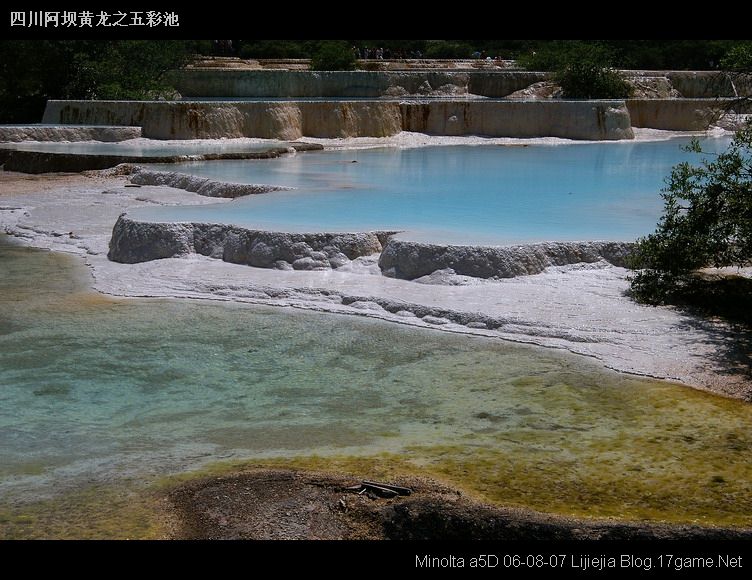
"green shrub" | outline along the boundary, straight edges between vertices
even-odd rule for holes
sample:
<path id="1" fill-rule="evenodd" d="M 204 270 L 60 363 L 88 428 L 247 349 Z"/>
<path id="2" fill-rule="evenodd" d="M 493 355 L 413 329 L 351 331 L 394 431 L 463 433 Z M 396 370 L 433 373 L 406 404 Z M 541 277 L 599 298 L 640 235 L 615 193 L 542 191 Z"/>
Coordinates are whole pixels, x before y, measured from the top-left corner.
<path id="1" fill-rule="evenodd" d="M 311 42 L 307 42 L 292 40 L 245 40 L 240 42 L 239 54 L 241 58 L 248 59 L 286 59 L 309 58 L 311 55 Z"/>
<path id="2" fill-rule="evenodd" d="M 726 70 L 744 72 L 749 73 L 752 69 L 752 43 L 744 43 L 736 46 L 729 50 L 720 63 L 722 68 Z"/>
<path id="3" fill-rule="evenodd" d="M 752 125 L 737 133 L 728 150 L 711 160 L 704 161 L 698 166 L 682 163 L 674 167 L 663 191 L 664 211 L 655 233 L 639 240 L 630 267 L 641 270 L 631 278 L 631 294 L 639 301 L 656 304 L 673 301 L 692 287 L 696 269 L 705 267 L 746 266 L 752 258 Z M 701 153 L 699 143 L 695 141 L 689 149 Z"/>
<path id="4" fill-rule="evenodd" d="M 44 110 L 44 102 L 49 99 L 137 99 L 170 98 L 175 92 L 169 72 L 184 65 L 195 52 L 194 41 L 169 40 L 0 40 L 0 123 L 15 123 L 38 122 Z"/>
<path id="5" fill-rule="evenodd" d="M 550 72 L 562 70 L 570 60 L 570 54 L 581 46 L 579 41 L 553 41 L 550 43 L 539 46 L 534 49 L 521 54 L 517 58 L 517 64 L 524 69 L 534 71 L 545 71 Z"/>
<path id="6" fill-rule="evenodd" d="M 586 99 L 618 99 L 631 97 L 633 89 L 620 72 L 595 61 L 584 60 L 570 63 L 555 77 L 562 90 L 563 98 Z"/>
<path id="7" fill-rule="evenodd" d="M 340 41 L 328 41 L 322 43 L 313 55 L 311 61 L 311 69 L 319 71 L 347 71 L 356 69 L 356 59 L 351 47 L 347 43 Z"/>
<path id="8" fill-rule="evenodd" d="M 623 98 L 631 96 L 632 92 L 632 87 L 623 77 L 620 72 L 612 68 L 615 61 L 613 50 L 598 44 L 587 44 L 580 42 L 571 42 L 562 48 L 560 62 L 556 70 L 555 79 L 562 88 L 563 97 L 579 99 L 600 99 Z"/>
<path id="9" fill-rule="evenodd" d="M 214 50 L 212 40 L 195 40 L 194 43 L 194 50 L 196 54 L 204 56 L 211 56 Z"/>
<path id="10" fill-rule="evenodd" d="M 474 50 L 470 45 L 461 42 L 447 41 L 434 41 L 428 43 L 423 56 L 428 59 L 440 59 L 469 58 L 473 54 Z"/>
<path id="11" fill-rule="evenodd" d="M 626 98 L 632 95 L 633 88 L 613 66 L 617 59 L 613 50 L 604 44 L 573 41 L 555 41 L 542 45 L 539 49 L 522 55 L 518 60 L 518 64 L 529 70 L 554 72 L 554 79 L 562 88 L 564 98 L 585 99 L 599 99 Z"/>

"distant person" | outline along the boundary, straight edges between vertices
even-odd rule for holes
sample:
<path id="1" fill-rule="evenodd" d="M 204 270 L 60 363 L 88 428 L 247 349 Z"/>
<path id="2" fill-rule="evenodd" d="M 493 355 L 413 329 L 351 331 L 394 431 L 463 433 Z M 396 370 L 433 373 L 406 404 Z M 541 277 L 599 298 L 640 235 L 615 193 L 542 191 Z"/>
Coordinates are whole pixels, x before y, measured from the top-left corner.
<path id="1" fill-rule="evenodd" d="M 472 53 L 472 58 L 475 59 L 480 59 L 481 57 L 481 53 L 480 51 L 476 51 Z"/>

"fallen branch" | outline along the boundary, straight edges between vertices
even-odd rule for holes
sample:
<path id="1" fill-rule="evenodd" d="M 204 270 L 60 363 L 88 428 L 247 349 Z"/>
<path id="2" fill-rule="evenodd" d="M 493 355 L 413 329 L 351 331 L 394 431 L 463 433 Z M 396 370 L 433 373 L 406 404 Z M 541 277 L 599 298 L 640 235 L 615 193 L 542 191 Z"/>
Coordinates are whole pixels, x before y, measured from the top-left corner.
<path id="1" fill-rule="evenodd" d="M 399 495 L 396 491 L 376 485 L 370 484 L 364 484 L 363 487 L 367 492 L 367 495 L 372 496 L 377 496 L 383 498 L 390 499 Z"/>
<path id="2" fill-rule="evenodd" d="M 412 494 L 412 490 L 408 488 L 400 486 L 390 484 L 386 483 L 364 480 L 362 483 L 363 487 L 370 488 L 382 489 L 390 491 L 397 495 L 403 496 L 407 496 Z"/>
<path id="3" fill-rule="evenodd" d="M 372 499 L 383 498 L 390 499 L 399 496 L 406 496 L 412 494 L 412 490 L 408 488 L 381 482 L 363 480 L 361 484 L 344 488 L 345 490 L 360 495 L 365 494 Z"/>

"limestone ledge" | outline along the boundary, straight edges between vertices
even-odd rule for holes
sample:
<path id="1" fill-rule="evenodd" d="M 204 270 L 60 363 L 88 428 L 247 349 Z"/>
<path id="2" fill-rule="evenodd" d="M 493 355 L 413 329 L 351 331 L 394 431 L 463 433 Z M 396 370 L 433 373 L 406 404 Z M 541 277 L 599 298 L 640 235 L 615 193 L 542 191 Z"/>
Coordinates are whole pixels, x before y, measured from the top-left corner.
<path id="1" fill-rule="evenodd" d="M 158 223 L 134 221 L 122 213 L 114 227 L 108 257 L 112 261 L 124 263 L 136 263 L 160 259 L 184 256 L 193 253 L 220 259 L 226 262 L 264 268 L 307 270 L 319 270 L 334 269 L 345 265 L 358 258 L 380 253 L 386 240 L 395 232 L 339 233 L 294 233 L 259 231 L 230 225 L 194 223 Z"/>
<path id="2" fill-rule="evenodd" d="M 227 198 L 235 198 L 249 195 L 266 193 L 276 191 L 283 191 L 293 189 L 288 187 L 269 185 L 220 182 L 184 173 L 157 171 L 136 167 L 130 178 L 131 184 L 153 186 L 165 186 L 180 189 L 208 197 Z"/>
<path id="3" fill-rule="evenodd" d="M 548 267 L 604 261 L 616 266 L 624 266 L 633 244 L 629 242 L 592 241 L 586 242 L 555 242 L 502 246 L 441 245 L 394 239 L 390 239 L 380 256 L 379 266 L 384 275 L 397 278 L 411 280 L 427 276 L 435 272 L 450 269 L 457 275 L 479 278 L 510 278 L 541 273 Z"/>
<path id="4" fill-rule="evenodd" d="M 553 137 L 581 140 L 617 140 L 634 138 L 629 113 L 623 100 L 575 101 L 504 101 L 452 99 L 420 100 L 293 101 L 54 101 L 48 101 L 44 117 L 46 123 L 79 124 L 113 124 L 141 126 L 144 137 L 155 139 L 256 138 L 295 140 L 305 137 L 325 138 L 386 137 L 405 131 L 451 136 L 467 135 L 522 138 Z"/>
<path id="5" fill-rule="evenodd" d="M 710 125 L 717 123 L 726 112 L 731 109 L 738 113 L 748 112 L 743 103 L 738 103 L 731 99 L 657 99 L 634 98 L 625 100 L 633 127 L 675 131 L 706 131 Z"/>
<path id="6" fill-rule="evenodd" d="M 476 71 L 429 70 L 411 71 L 311 71 L 200 69 L 186 69 L 171 73 L 179 93 L 185 97 L 196 98 L 216 97 L 229 98 L 273 98 L 281 96 L 300 98 L 376 98 L 398 94 L 424 94 L 440 87 L 452 87 L 453 94 L 472 94 L 496 98 L 503 97 L 545 79 L 548 75 L 543 72 L 517 71 L 506 71 L 499 73 Z"/>
<path id="7" fill-rule="evenodd" d="M 451 270 L 453 274 L 478 278 L 506 278 L 541 273 L 546 267 L 603 261 L 619 266 L 624 264 L 631 247 L 629 242 L 555 242 L 501 247 L 436 245 L 394 239 L 394 231 L 350 233 L 292 233 L 255 230 L 232 225 L 197 223 L 164 223 L 137 221 L 122 213 L 114 227 L 108 257 L 112 262 L 133 263 L 198 254 L 232 263 L 264 268 L 304 270 L 324 270 L 342 268 L 357 259 L 380 254 L 379 267 L 384 275 L 411 280 L 427 276 L 437 271 Z"/>
<path id="8" fill-rule="evenodd" d="M 282 147 L 271 147 L 264 149 L 241 152 L 199 154 L 195 155 L 171 155 L 163 156 L 115 154 L 107 155 L 33 151 L 0 148 L 0 165 L 3 165 L 5 170 L 33 174 L 56 172 L 67 172 L 76 173 L 84 171 L 109 169 L 122 164 L 157 163 L 163 164 L 202 160 L 235 160 L 276 158 L 286 154 L 293 150 L 302 151 L 323 150 L 323 145 L 301 142 L 294 142 Z"/>
<path id="9" fill-rule="evenodd" d="M 66 126 L 54 125 L 0 125 L 0 142 L 22 142 L 26 141 L 65 142 L 95 141 L 108 142 L 117 142 L 140 138 L 142 134 L 141 128 L 133 126 L 97 126 L 75 125 Z"/>
<path id="10" fill-rule="evenodd" d="M 437 62 L 432 60 L 416 63 L 421 70 L 369 70 L 347 71 L 273 70 L 259 68 L 255 70 L 233 68 L 221 63 L 219 67 L 192 67 L 172 72 L 172 79 L 181 95 L 192 98 L 272 98 L 282 96 L 301 98 L 375 98 L 405 94 L 418 94 L 442 87 L 450 87 L 453 94 L 469 94 L 492 98 L 503 98 L 551 78 L 551 73 L 519 70 L 499 70 L 493 62 L 490 70 L 476 70 L 480 66 L 490 66 L 484 61 L 451 62 L 450 69 L 431 69 Z M 623 72 L 639 92 L 653 98 L 699 98 L 734 97 L 752 94 L 752 76 L 739 74 L 735 75 L 720 71 L 657 71 L 627 70 Z M 363 61 L 362 66 L 388 66 L 387 61 Z M 456 70 L 458 63 L 464 70 Z"/>

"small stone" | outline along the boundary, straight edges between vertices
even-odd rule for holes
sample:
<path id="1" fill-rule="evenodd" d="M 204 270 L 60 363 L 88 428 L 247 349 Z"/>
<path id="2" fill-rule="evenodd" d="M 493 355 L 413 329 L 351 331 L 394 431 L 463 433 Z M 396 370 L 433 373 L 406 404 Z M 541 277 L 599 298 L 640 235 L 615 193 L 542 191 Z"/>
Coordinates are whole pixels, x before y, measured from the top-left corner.
<path id="1" fill-rule="evenodd" d="M 401 310 L 397 312 L 396 311 L 395 315 L 403 318 L 416 318 L 416 315 L 412 312 L 404 310 Z"/>
<path id="2" fill-rule="evenodd" d="M 398 85 L 396 86 L 390 86 L 384 91 L 383 96 L 388 97 L 401 97 L 408 96 L 410 93 L 403 87 Z"/>
<path id="3" fill-rule="evenodd" d="M 329 257 L 328 261 L 332 269 L 340 268 L 350 263 L 350 260 L 343 254 L 333 256 Z"/>
<path id="4" fill-rule="evenodd" d="M 322 251 L 322 260 L 328 260 L 332 269 L 335 269 L 350 263 L 350 259 L 335 246 L 325 246 Z M 313 254 L 311 254 L 312 258 Z"/>
<path id="5" fill-rule="evenodd" d="M 374 302 L 370 301 L 356 301 L 348 305 L 351 307 L 361 310 L 382 311 L 385 310 L 378 304 Z"/>
<path id="6" fill-rule="evenodd" d="M 444 318 L 427 315 L 421 319 L 425 322 L 434 325 L 447 325 L 450 321 Z"/>
<path id="7" fill-rule="evenodd" d="M 248 256 L 250 265 L 258 267 L 268 267 L 272 263 L 276 264 L 275 257 L 276 252 L 274 248 L 262 242 L 256 242 L 251 247 Z"/>
<path id="8" fill-rule="evenodd" d="M 271 297 L 267 293 L 260 291 L 250 290 L 243 294 L 244 298 L 264 300 L 267 300 Z"/>
<path id="9" fill-rule="evenodd" d="M 295 260 L 292 264 L 292 268 L 295 270 L 314 271 L 317 270 L 326 270 L 330 269 L 329 262 L 316 260 L 310 257 L 305 257 Z"/>
<path id="10" fill-rule="evenodd" d="M 433 92 L 433 89 L 431 85 L 428 80 L 425 80 L 419 87 L 417 90 L 417 94 L 427 95 Z"/>
<path id="11" fill-rule="evenodd" d="M 322 296 L 322 300 L 333 303 L 334 304 L 342 304 L 342 297 L 338 295 L 331 294 Z"/>
<path id="12" fill-rule="evenodd" d="M 306 257 L 310 257 L 313 251 L 311 247 L 307 243 L 303 242 L 296 242 L 290 245 L 290 250 L 295 256 Z"/>

